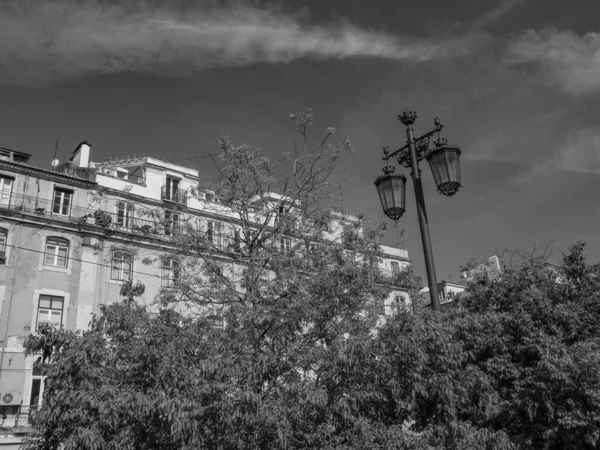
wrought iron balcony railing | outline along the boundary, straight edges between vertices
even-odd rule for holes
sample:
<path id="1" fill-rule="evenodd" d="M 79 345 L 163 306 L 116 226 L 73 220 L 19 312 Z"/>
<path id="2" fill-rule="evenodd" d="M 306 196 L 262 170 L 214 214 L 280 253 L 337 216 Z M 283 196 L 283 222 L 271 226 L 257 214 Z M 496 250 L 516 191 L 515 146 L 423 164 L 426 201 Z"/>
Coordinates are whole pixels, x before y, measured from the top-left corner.
<path id="1" fill-rule="evenodd" d="M 28 214 L 40 218 L 44 217 L 72 223 L 98 225 L 105 229 L 130 233 L 152 237 L 169 237 L 187 232 L 187 223 L 174 216 L 169 220 L 160 219 L 147 216 L 140 216 L 133 213 L 113 213 L 90 207 L 83 208 L 71 205 L 65 208 L 64 201 L 58 209 L 54 201 L 26 195 L 14 194 L 0 197 L 0 211 L 7 210 Z"/>
<path id="2" fill-rule="evenodd" d="M 19 212 L 32 213 L 41 216 L 51 217 L 54 219 L 69 221 L 74 220 L 87 213 L 88 209 L 75 206 L 71 204 L 72 199 L 59 201 L 12 193 L 11 195 L 7 195 L 3 194 L 0 198 L 0 209 L 6 209 Z"/>
<path id="3" fill-rule="evenodd" d="M 163 185 L 161 189 L 161 200 L 166 201 L 172 202 L 183 205 L 187 205 L 187 191 L 182 189 L 173 188 L 167 185 Z"/>

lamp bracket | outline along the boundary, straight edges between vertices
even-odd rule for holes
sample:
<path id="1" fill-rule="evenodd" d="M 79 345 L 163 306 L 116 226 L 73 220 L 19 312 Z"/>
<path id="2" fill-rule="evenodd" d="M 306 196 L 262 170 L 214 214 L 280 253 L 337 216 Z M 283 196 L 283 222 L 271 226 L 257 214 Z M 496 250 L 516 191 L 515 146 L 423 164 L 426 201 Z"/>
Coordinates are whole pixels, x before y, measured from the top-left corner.
<path id="1" fill-rule="evenodd" d="M 444 128 L 437 116 L 434 120 L 435 128 L 419 137 L 414 140 L 417 159 L 420 161 L 426 157 L 430 144 L 431 137 L 435 134 L 437 134 L 437 139 L 434 144 L 437 146 L 442 145 L 441 143 L 447 140 L 440 138 L 440 131 Z M 402 147 L 396 150 L 390 152 L 388 147 L 384 147 L 384 155 L 382 159 L 386 161 L 392 157 L 396 158 L 399 164 L 405 167 L 410 167 L 410 163 L 409 142 Z"/>

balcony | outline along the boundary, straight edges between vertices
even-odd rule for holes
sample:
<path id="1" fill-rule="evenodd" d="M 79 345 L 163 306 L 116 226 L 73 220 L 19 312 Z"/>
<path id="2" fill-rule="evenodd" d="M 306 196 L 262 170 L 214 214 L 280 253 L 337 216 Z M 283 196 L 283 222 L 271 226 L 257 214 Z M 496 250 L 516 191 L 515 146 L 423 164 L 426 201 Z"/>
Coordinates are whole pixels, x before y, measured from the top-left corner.
<path id="1" fill-rule="evenodd" d="M 84 222 L 90 224 L 99 225 L 105 229 L 138 235 L 160 238 L 170 238 L 174 236 L 187 233 L 187 222 L 173 219 L 169 220 L 160 220 L 147 216 L 137 216 L 134 214 L 127 214 L 99 211 L 89 211 L 86 215 L 79 218 L 80 223 Z"/>
<path id="2" fill-rule="evenodd" d="M 161 200 L 171 202 L 181 205 L 187 205 L 187 191 L 182 189 L 177 188 L 173 188 L 168 185 L 163 185 L 161 189 Z"/>
<path id="3" fill-rule="evenodd" d="M 61 213 L 66 211 L 66 214 L 58 214 L 53 212 L 54 201 L 50 200 L 17 194 L 13 194 L 9 197 L 3 197 L 0 202 L 0 212 L 5 210 L 29 215 L 36 218 L 45 218 L 79 224 L 95 225 L 107 230 L 115 231 L 137 235 L 166 239 L 170 239 L 175 235 L 179 235 L 187 232 L 187 222 L 178 220 L 163 221 L 147 216 L 136 216 L 132 214 L 114 213 L 92 208 L 86 208 L 71 206 L 66 210 L 61 207 Z"/>
<path id="4" fill-rule="evenodd" d="M 67 221 L 76 220 L 80 217 L 88 212 L 87 208 L 76 207 L 71 204 L 66 207 L 64 203 L 56 209 L 54 200 L 46 199 L 41 199 L 38 197 L 22 195 L 13 193 L 9 196 L 3 196 L 0 201 L 0 210 L 10 210 L 18 212 L 35 214 L 37 216 Z"/>

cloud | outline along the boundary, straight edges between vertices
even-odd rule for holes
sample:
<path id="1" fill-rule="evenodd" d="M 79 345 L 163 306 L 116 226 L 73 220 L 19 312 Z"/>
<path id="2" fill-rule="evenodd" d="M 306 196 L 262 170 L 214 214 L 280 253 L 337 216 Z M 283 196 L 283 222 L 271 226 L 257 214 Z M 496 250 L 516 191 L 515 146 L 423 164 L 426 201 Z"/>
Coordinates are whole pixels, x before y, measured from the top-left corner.
<path id="1" fill-rule="evenodd" d="M 568 132 L 565 137 L 564 142 L 556 151 L 550 154 L 542 154 L 537 156 L 544 158 L 531 165 L 528 171 L 515 177 L 512 182 L 516 184 L 522 184 L 553 176 L 560 172 L 571 172 L 600 175 L 600 128 L 594 127 L 593 128 L 577 129 L 573 129 Z"/>
<path id="2" fill-rule="evenodd" d="M 497 7 L 485 13 L 478 18 L 471 26 L 472 29 L 476 29 L 483 28 L 492 23 L 497 21 L 505 16 L 510 13 L 513 9 L 522 4 L 528 0 L 505 0 Z"/>
<path id="3" fill-rule="evenodd" d="M 30 86 L 43 85 L 56 80 L 74 79 L 89 75 L 128 72 L 159 74 L 167 76 L 189 76 L 206 68 L 246 66 L 255 63 L 286 63 L 300 58 L 339 59 L 355 57 L 373 57 L 394 60 L 421 61 L 463 53 L 469 44 L 463 40 L 433 42 L 361 28 L 347 23 L 324 25 L 311 24 L 304 18 L 275 9 L 258 9 L 242 2 L 226 4 L 216 2 L 192 9 L 177 9 L 177 2 L 165 2 L 168 6 L 157 7 L 146 1 L 112 4 L 99 0 L 47 0 L 43 3 L 18 0 L 4 0 L 0 6 L 0 83 Z"/>
<path id="4" fill-rule="evenodd" d="M 566 136 L 565 143 L 556 161 L 558 166 L 565 170 L 576 172 L 600 174 L 600 128 L 588 128 L 586 129 L 578 129 L 569 131 Z"/>
<path id="5" fill-rule="evenodd" d="M 563 91 L 573 95 L 580 95 L 600 92 L 600 33 L 590 32 L 581 36 L 569 31 L 561 31 L 554 29 L 548 29 L 541 31 L 528 30 L 522 33 L 509 45 L 506 62 L 515 65 L 530 63 L 537 65 L 544 75 L 548 77 L 550 82 L 558 84 Z"/>

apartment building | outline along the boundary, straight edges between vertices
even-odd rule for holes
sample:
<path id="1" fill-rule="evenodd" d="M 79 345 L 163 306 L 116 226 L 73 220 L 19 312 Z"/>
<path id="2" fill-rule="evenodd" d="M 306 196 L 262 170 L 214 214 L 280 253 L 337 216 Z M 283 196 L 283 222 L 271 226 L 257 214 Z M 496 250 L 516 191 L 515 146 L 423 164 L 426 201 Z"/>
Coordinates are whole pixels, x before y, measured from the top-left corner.
<path id="1" fill-rule="evenodd" d="M 39 168 L 30 164 L 30 155 L 0 148 L 0 425 L 15 432 L 26 431 L 28 411 L 41 406 L 44 378 L 33 366 L 38 356 L 24 357 L 23 342 L 43 321 L 72 330 L 85 330 L 100 305 L 118 300 L 123 282 L 133 280 L 142 282 L 146 288 L 139 301 L 151 306 L 162 289 L 176 284 L 180 276 L 181 261 L 172 255 L 171 247 L 172 237 L 190 225 L 204 233 L 215 247 L 240 252 L 239 224 L 235 212 L 221 204 L 212 191 L 199 191 L 199 176 L 197 170 L 149 157 L 135 157 L 97 163 L 91 161 L 91 144 L 82 141 L 67 162 L 48 169 Z M 389 246 L 381 246 L 380 271 L 392 276 L 410 264 L 407 251 Z M 344 227 L 359 220 L 350 215 L 333 212 L 323 239 L 342 244 Z M 388 314 L 410 301 L 408 294 L 400 285 L 385 302 L 384 309 Z M 289 251 L 292 243 L 282 238 L 281 251 Z M 267 197 L 279 202 L 282 197 L 274 193 Z"/>

